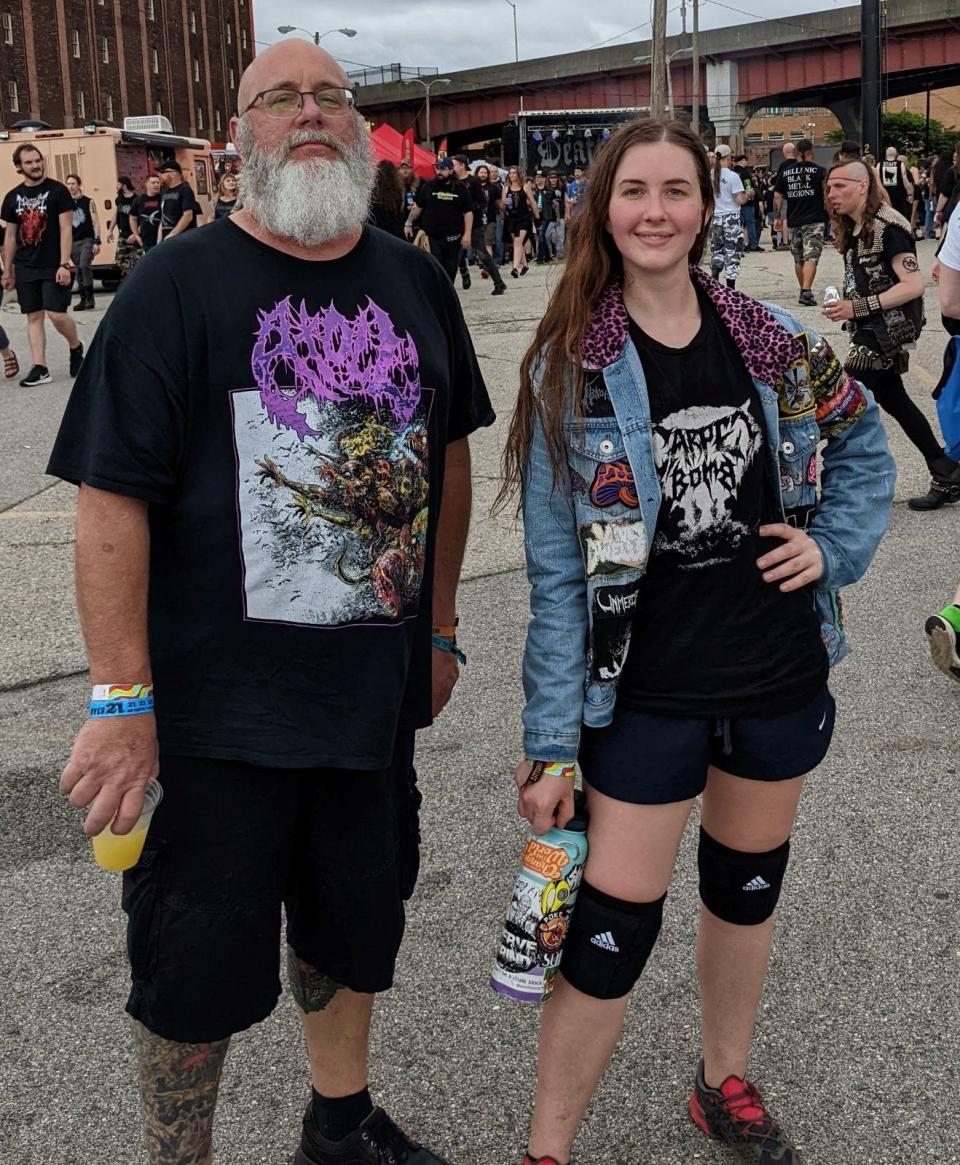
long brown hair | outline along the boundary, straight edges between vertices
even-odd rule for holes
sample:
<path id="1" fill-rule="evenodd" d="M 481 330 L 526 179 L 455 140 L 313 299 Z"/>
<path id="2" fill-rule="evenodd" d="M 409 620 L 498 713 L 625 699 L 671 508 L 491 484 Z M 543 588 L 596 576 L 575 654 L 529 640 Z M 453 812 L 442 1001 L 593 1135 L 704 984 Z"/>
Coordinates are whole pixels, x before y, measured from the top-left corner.
<path id="1" fill-rule="evenodd" d="M 576 412 L 581 410 L 585 377 L 579 353 L 597 303 L 610 282 L 623 279 L 623 259 L 606 227 L 616 173 L 625 154 L 635 146 L 665 142 L 685 148 L 693 158 L 707 221 L 689 252 L 689 262 L 700 263 L 715 199 L 703 144 L 685 123 L 643 118 L 621 127 L 599 151 L 591 165 L 589 184 L 579 212 L 566 229 L 566 266 L 521 365 L 520 389 L 502 458 L 503 483 L 495 504 L 500 507 L 520 485 L 533 433 L 535 415 L 539 408 L 556 480 L 563 457 L 563 416 L 572 390 Z M 535 374 L 542 372 L 537 394 L 532 386 Z"/>
<path id="2" fill-rule="evenodd" d="M 866 246 L 871 246 L 873 238 L 872 221 L 884 202 L 876 169 L 865 161 L 862 161 L 867 173 L 868 187 L 861 231 L 861 236 Z M 851 244 L 855 224 L 850 216 L 836 213 L 827 206 L 830 217 L 837 251 L 843 255 Z M 824 193 L 826 194 L 827 183 L 832 173 L 836 170 L 853 164 L 850 160 L 835 162 L 826 173 L 824 180 Z"/>

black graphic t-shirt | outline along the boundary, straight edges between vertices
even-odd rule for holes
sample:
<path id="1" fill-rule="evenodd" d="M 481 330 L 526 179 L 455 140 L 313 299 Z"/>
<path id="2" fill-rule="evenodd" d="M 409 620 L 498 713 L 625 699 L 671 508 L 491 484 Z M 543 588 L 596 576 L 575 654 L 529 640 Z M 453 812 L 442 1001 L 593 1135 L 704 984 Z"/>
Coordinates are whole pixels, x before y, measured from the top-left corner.
<path id="1" fill-rule="evenodd" d="M 736 347 L 705 292 L 698 288 L 703 326 L 686 348 L 669 349 L 631 324 L 631 336 L 642 363 L 650 397 L 653 450 L 663 495 L 649 563 L 638 594 L 630 645 L 620 683 L 620 699 L 630 707 L 661 715 L 773 717 L 813 699 L 826 681 L 828 664 L 809 590 L 781 593 L 778 583 L 765 583 L 755 561 L 780 541 L 759 538 L 758 526 L 779 519 L 770 478 L 768 443 L 760 398 Z"/>
<path id="2" fill-rule="evenodd" d="M 74 242 L 94 238 L 94 230 L 91 211 L 91 199 L 84 195 L 79 195 L 74 201 L 72 229 Z"/>
<path id="3" fill-rule="evenodd" d="M 138 233 L 143 243 L 144 250 L 149 250 L 157 244 L 160 223 L 161 209 L 161 195 L 151 196 L 144 194 L 137 197 L 132 208 L 131 213 L 137 220 Z"/>
<path id="4" fill-rule="evenodd" d="M 188 210 L 192 212 L 192 216 L 185 230 L 196 228 L 197 211 L 199 207 L 191 187 L 185 182 L 181 182 L 178 186 L 172 189 L 164 189 L 161 193 L 161 223 L 164 236 L 176 227 L 182 217 Z"/>
<path id="5" fill-rule="evenodd" d="M 774 190 L 787 201 L 787 228 L 826 223 L 827 219 L 824 202 L 824 187 L 825 170 L 815 163 L 795 161 L 781 167 Z"/>
<path id="6" fill-rule="evenodd" d="M 61 260 L 59 215 L 74 211 L 74 201 L 65 185 L 47 177 L 41 184 L 30 186 L 22 183 L 7 193 L 0 208 L 0 217 L 5 223 L 17 225 L 17 247 L 15 255 L 16 277 L 53 279 Z"/>
<path id="7" fill-rule="evenodd" d="M 116 199 L 115 205 L 116 211 L 116 226 L 118 234 L 121 239 L 128 239 L 131 233 L 130 216 L 136 201 L 136 195 L 119 194 Z"/>
<path id="8" fill-rule="evenodd" d="M 449 238 L 463 234 L 465 223 L 464 216 L 473 211 L 473 203 L 467 188 L 461 183 L 426 181 L 420 185 L 415 196 L 415 204 L 422 209 L 418 224 L 428 236 L 436 238 Z"/>
<path id="9" fill-rule="evenodd" d="M 56 476 L 149 501 L 151 543 L 149 626 L 160 747 L 171 754 L 231 758 L 270 766 L 375 769 L 388 763 L 397 726 L 421 727 L 430 721 L 433 550 L 446 445 L 495 419 L 455 293 L 439 266 L 422 252 L 371 227 L 347 256 L 327 262 L 297 260 L 256 241 L 229 217 L 156 248 L 129 274 L 97 332 L 68 404 L 48 470 Z"/>

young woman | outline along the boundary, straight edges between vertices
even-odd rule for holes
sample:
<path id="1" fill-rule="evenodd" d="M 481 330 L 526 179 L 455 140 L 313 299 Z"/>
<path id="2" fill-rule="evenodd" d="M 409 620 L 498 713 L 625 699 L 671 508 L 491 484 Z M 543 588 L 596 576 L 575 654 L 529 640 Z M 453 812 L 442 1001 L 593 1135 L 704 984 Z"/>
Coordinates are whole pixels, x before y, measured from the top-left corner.
<path id="1" fill-rule="evenodd" d="M 733 288 L 739 273 L 741 257 L 744 249 L 744 243 L 740 209 L 748 200 L 748 195 L 744 188 L 743 181 L 732 167 L 731 148 L 724 144 L 716 146 L 713 169 L 714 214 L 710 231 L 711 269 L 714 278 L 719 280 L 722 272 L 728 288 Z"/>
<path id="2" fill-rule="evenodd" d="M 578 758 L 588 795 L 590 851 L 553 998 L 544 1009 L 536 1099 L 526 1161 L 565 1165 L 583 1115 L 619 1036 L 631 992 L 655 943 L 681 835 L 701 794 L 699 972 L 703 1013 L 703 1052 L 689 1113 L 702 1130 L 739 1148 L 754 1165 L 796 1165 L 800 1158 L 746 1076 L 748 1055 L 772 942 L 773 920 L 803 780 L 827 752 L 835 717 L 827 668 L 845 653 L 836 589 L 861 577 L 887 525 L 895 475 L 877 408 L 820 337 L 788 313 L 762 305 L 702 274 L 698 267 L 712 216 L 714 187 L 701 143 L 684 124 L 646 120 L 626 126 L 601 150 L 591 169 L 591 187 L 568 246 L 566 268 L 522 365 L 520 393 L 505 452 L 505 493 L 521 485 L 532 614 L 525 651 L 524 759 L 516 769 L 520 812 L 539 834 L 573 816 L 573 782 L 559 775 Z M 825 439 L 822 494 L 817 495 L 818 443 Z"/>
<path id="3" fill-rule="evenodd" d="M 218 196 L 214 209 L 213 222 L 226 217 L 236 208 L 239 191 L 239 186 L 237 177 L 234 173 L 227 171 L 221 177 L 218 184 Z"/>
<path id="4" fill-rule="evenodd" d="M 406 206 L 404 194 L 397 168 L 389 160 L 381 160 L 377 165 L 375 183 L 371 201 L 370 220 L 374 225 L 398 238 L 404 238 L 404 225 L 406 217 Z"/>
<path id="5" fill-rule="evenodd" d="M 510 166 L 500 205 L 504 213 L 504 238 L 512 243 L 513 265 L 511 274 L 514 278 L 527 273 L 528 267 L 525 249 L 527 237 L 533 232 L 533 221 L 537 211 L 534 195 L 529 183 L 524 182 L 517 167 Z"/>
<path id="6" fill-rule="evenodd" d="M 95 202 L 83 194 L 81 179 L 77 174 L 69 174 L 65 181 L 74 202 L 73 226 L 72 261 L 77 271 L 78 289 L 80 298 L 74 310 L 78 311 L 95 309 L 93 290 L 92 259 L 99 253 L 101 243 L 98 214 Z"/>

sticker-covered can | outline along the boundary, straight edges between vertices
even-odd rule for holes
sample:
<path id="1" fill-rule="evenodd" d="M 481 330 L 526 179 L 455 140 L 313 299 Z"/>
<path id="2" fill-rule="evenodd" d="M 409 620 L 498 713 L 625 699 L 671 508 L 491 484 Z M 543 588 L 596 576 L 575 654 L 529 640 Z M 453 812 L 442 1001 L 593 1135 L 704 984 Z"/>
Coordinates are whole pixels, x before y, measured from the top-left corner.
<path id="1" fill-rule="evenodd" d="M 582 797 L 578 792 L 575 815 L 563 829 L 554 827 L 545 834 L 529 838 L 523 851 L 521 865 L 495 959 L 490 984 L 493 990 L 520 1002 L 537 1003 L 549 998 L 560 961 L 587 855 L 587 818 Z"/>

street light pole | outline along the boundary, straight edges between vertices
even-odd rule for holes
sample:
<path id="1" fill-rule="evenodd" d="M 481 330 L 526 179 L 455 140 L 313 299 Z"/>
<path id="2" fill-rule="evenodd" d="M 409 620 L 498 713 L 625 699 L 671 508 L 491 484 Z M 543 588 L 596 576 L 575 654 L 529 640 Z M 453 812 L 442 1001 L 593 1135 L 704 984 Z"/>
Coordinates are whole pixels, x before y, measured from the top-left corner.
<path id="1" fill-rule="evenodd" d="M 519 62 L 518 36 L 517 23 L 517 7 L 514 0 L 504 0 L 513 9 L 513 21 L 515 48 L 515 62 Z"/>
<path id="2" fill-rule="evenodd" d="M 331 29 L 321 33 L 317 31 L 312 32 L 299 26 L 282 25 L 284 26 L 278 26 L 277 31 L 282 34 L 286 34 L 295 31 L 299 31 L 304 32 L 313 39 L 314 44 L 318 47 L 322 38 L 335 32 L 351 38 L 357 35 L 357 30 L 350 28 Z"/>
<path id="3" fill-rule="evenodd" d="M 692 88 L 692 128 L 695 135 L 699 137 L 700 131 L 699 113 L 700 95 L 700 66 L 699 43 L 699 0 L 692 0 L 692 63 L 693 67 Z"/>
<path id="4" fill-rule="evenodd" d="M 421 85 L 425 92 L 425 120 L 426 140 L 432 151 L 431 122 L 431 113 L 430 100 L 431 90 L 434 85 L 445 85 L 451 83 L 451 79 L 443 77 L 434 77 L 428 82 L 419 77 L 413 77 L 403 79 L 403 84 L 417 83 Z"/>

